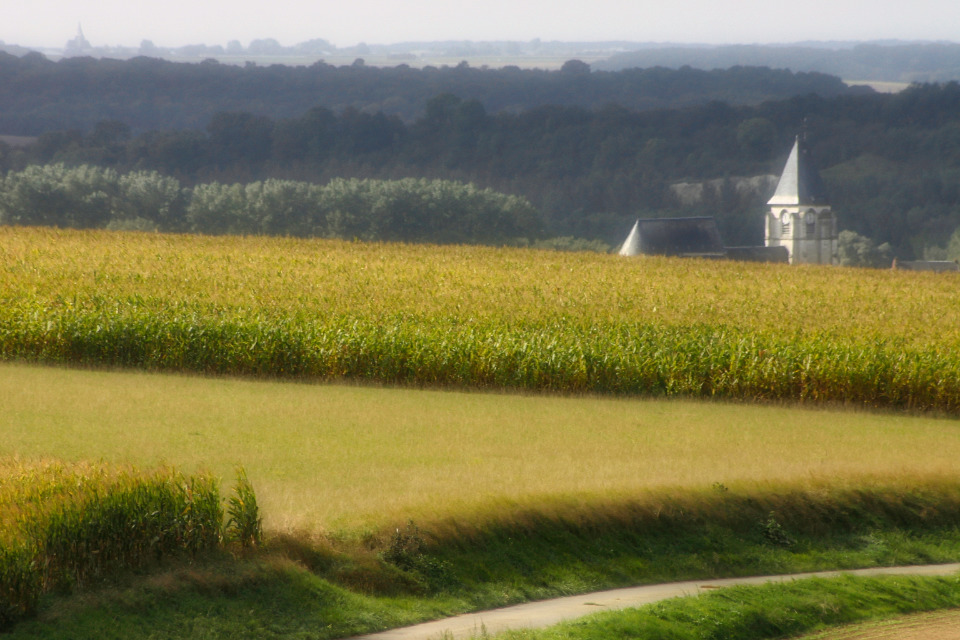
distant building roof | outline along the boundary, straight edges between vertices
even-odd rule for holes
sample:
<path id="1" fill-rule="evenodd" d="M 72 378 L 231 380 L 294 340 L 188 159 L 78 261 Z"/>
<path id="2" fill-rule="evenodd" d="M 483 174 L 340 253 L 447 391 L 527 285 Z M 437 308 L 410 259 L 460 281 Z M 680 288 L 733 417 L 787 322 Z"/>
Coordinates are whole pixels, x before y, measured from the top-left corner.
<path id="1" fill-rule="evenodd" d="M 675 256 L 724 256 L 723 242 L 713 217 L 689 217 L 687 218 L 672 218 L 638 219 L 620 250 L 620 255 L 629 256 L 648 254 Z"/>
<path id="2" fill-rule="evenodd" d="M 781 205 L 791 206 L 814 205 L 824 205 L 828 202 L 822 181 L 810 158 L 809 153 L 802 139 L 798 136 L 788 158 L 773 196 L 767 203 L 772 206 Z"/>
<path id="3" fill-rule="evenodd" d="M 960 271 L 960 265 L 955 261 L 894 261 L 893 268 L 897 269 L 921 271 L 948 272 L 953 272 Z"/>
<path id="4" fill-rule="evenodd" d="M 744 246 L 742 247 L 725 247 L 727 260 L 758 262 L 779 263 L 789 263 L 789 252 L 787 248 L 783 246 Z"/>

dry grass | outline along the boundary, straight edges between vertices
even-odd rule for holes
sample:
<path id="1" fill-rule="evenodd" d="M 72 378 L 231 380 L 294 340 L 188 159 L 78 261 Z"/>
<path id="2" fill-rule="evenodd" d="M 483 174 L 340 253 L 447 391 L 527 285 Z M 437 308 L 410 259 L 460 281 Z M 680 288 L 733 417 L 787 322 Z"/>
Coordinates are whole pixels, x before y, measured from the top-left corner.
<path id="1" fill-rule="evenodd" d="M 587 504 L 672 488 L 702 490 L 718 482 L 731 488 L 785 485 L 814 486 L 826 481 L 834 488 L 863 484 L 865 476 L 910 483 L 933 477 L 960 480 L 960 421 L 851 411 L 691 402 L 503 395 L 243 381 L 149 374 L 82 371 L 0 364 L 1 431 L 0 455 L 51 456 L 72 460 L 101 459 L 147 466 L 168 462 L 188 472 L 201 468 L 230 478 L 236 465 L 244 465 L 255 487 L 269 528 L 351 528 L 407 518 L 433 519 L 452 514 L 510 511 L 555 500 Z"/>
<path id="2" fill-rule="evenodd" d="M 911 615 L 831 629 L 799 637 L 797 640 L 960 640 L 960 610 L 946 610 Z"/>

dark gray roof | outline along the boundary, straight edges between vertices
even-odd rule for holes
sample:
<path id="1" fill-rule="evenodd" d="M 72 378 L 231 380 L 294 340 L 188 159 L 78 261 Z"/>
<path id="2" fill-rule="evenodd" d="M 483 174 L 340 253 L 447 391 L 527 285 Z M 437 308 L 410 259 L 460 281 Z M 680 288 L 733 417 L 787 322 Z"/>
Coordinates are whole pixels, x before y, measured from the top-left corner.
<path id="1" fill-rule="evenodd" d="M 779 263 L 789 263 L 789 250 L 784 246 L 745 246 L 741 247 L 725 247 L 727 259 L 740 261 Z"/>
<path id="2" fill-rule="evenodd" d="M 689 256 L 722 256 L 724 252 L 723 242 L 713 217 L 689 217 L 687 218 L 671 218 L 639 219 L 621 251 L 621 255 L 652 254 L 674 256 L 684 255 Z"/>
<path id="3" fill-rule="evenodd" d="M 822 180 L 810 158 L 809 152 L 803 140 L 798 136 L 788 158 L 773 197 L 768 201 L 769 205 L 801 206 L 806 205 L 824 205 L 828 202 Z"/>
<path id="4" fill-rule="evenodd" d="M 955 261 L 894 261 L 894 268 L 906 270 L 945 272 L 953 272 L 960 271 L 960 265 Z"/>

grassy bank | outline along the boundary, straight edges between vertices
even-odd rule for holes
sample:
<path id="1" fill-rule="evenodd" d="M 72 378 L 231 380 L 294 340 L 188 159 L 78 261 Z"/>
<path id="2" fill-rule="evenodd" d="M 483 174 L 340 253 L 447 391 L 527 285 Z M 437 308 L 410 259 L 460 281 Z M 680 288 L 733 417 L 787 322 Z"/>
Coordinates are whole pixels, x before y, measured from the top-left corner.
<path id="1" fill-rule="evenodd" d="M 960 559 L 960 545 L 956 533 L 956 493 L 900 488 L 890 492 L 865 490 L 842 495 L 743 496 L 700 501 L 664 496 L 674 510 L 655 516 L 634 504 L 634 520 L 627 520 L 623 508 L 563 519 L 554 514 L 525 513 L 526 525 L 487 523 L 450 538 L 450 532 L 401 528 L 401 533 L 367 532 L 354 539 L 317 539 L 275 537 L 260 554 L 236 559 L 209 559 L 147 576 L 122 579 L 115 586 L 68 598 L 54 595 L 44 601 L 38 619 L 17 625 L 10 637 L 81 638 L 337 638 L 490 607 L 599 588 L 693 578 L 952 560 Z M 765 510 L 775 503 L 794 506 L 794 514 L 770 516 Z M 699 617 L 699 624 L 724 626 L 725 618 Z M 891 591 L 885 596 L 892 607 L 900 595 Z M 789 594 L 778 601 L 781 609 L 789 607 Z M 816 602 L 832 602 L 829 592 Z"/>
<path id="2" fill-rule="evenodd" d="M 189 471 L 205 468 L 228 479 L 242 462 L 255 485 L 269 531 L 267 549 L 244 558 L 209 556 L 148 575 L 111 577 L 108 586 L 66 597 L 50 593 L 39 601 L 39 619 L 17 626 L 14 637 L 339 637 L 487 607 L 614 586 L 696 578 L 960 560 L 960 486 L 955 461 L 960 454 L 955 419 L 836 410 L 601 398 L 537 397 L 302 384 L 7 365 L 0 366 L 2 454 L 30 457 L 46 454 L 76 461 L 92 458 L 151 466 L 167 462 Z"/>
<path id="3" fill-rule="evenodd" d="M 133 469 L 84 464 L 66 464 L 56 461 L 25 462 L 7 459 L 0 461 L 0 632 L 36 612 L 41 595 L 97 584 L 116 575 L 154 564 L 163 556 L 183 554 L 194 555 L 217 548 L 223 540 L 223 515 L 218 482 L 206 476 L 186 477 L 168 469 L 144 474 Z"/>
<path id="4" fill-rule="evenodd" d="M 513 631 L 496 635 L 499 640 L 578 640 L 615 638 L 669 638 L 673 640 L 760 640 L 795 637 L 799 634 L 829 627 L 925 611 L 960 607 L 960 578 L 921 578 L 899 577 L 865 578 L 844 577 L 835 579 L 813 579 L 781 584 L 731 588 L 693 598 L 676 599 L 637 609 L 599 614 L 544 630 Z M 893 637 L 885 634 L 874 637 Z"/>
<path id="5" fill-rule="evenodd" d="M 0 230 L 5 279 L 0 290 L 0 358 L 245 375 L 367 380 L 394 383 L 497 389 L 839 402 L 868 406 L 960 412 L 960 295 L 953 276 L 662 259 L 625 260 L 612 256 L 481 248 L 384 245 L 274 239 L 208 238 L 7 228 Z"/>

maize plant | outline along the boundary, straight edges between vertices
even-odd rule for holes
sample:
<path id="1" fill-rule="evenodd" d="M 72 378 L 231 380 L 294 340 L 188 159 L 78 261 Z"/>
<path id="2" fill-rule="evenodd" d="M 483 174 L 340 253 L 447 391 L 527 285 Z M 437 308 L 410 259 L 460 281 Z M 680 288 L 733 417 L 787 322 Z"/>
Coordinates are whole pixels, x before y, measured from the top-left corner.
<path id="1" fill-rule="evenodd" d="M 204 476 L 185 476 L 168 468 L 144 475 L 133 469 L 49 461 L 30 463 L 15 460 L 0 462 L 0 630 L 35 611 L 39 596 L 44 592 L 94 583 L 121 572 L 145 566 L 168 554 L 195 554 L 221 544 L 223 515 L 218 480 Z"/>
<path id="2" fill-rule="evenodd" d="M 482 247 L 423 246 L 273 238 L 209 237 L 0 227 L 0 359 L 252 376 L 366 380 L 392 383 L 483 388 L 843 403 L 915 410 L 960 411 L 960 284 L 956 275 L 656 258 L 639 258 Z"/>

